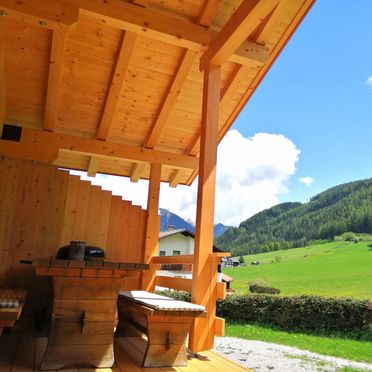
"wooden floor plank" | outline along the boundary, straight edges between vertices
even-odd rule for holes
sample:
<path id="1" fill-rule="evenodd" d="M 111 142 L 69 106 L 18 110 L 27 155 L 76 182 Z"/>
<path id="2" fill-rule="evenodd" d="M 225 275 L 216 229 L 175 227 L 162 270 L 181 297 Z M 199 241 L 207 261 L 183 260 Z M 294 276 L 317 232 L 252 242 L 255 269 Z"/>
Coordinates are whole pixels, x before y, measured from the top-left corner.
<path id="1" fill-rule="evenodd" d="M 33 372 L 34 368 L 35 348 L 36 338 L 32 336 L 28 336 L 26 337 L 22 337 L 19 341 L 14 361 L 10 372 Z"/>
<path id="2" fill-rule="evenodd" d="M 120 342 L 115 342 L 115 357 L 116 365 L 112 368 L 72 368 L 63 370 L 63 372 L 154 372 L 158 371 L 169 372 L 198 372 L 202 371 L 231 372 L 249 371 L 250 370 L 236 364 L 213 352 L 206 352 L 200 353 L 196 356 L 189 356 L 187 367 L 142 368 L 131 359 L 128 356 L 120 347 Z M 0 339 L 0 372 L 40 372 L 39 368 L 47 343 L 47 338 L 38 338 L 28 335 L 13 334 L 9 335 L 5 334 Z M 50 371 L 41 371 L 44 372 L 58 372 L 54 370 Z"/>
<path id="3" fill-rule="evenodd" d="M 39 368 L 41 364 L 41 362 L 47 346 L 48 339 L 44 337 L 45 338 L 37 338 L 36 341 L 35 349 L 34 366 L 34 371 L 39 372 Z M 55 370 L 51 370 L 49 371 L 42 371 L 45 372 L 55 372 Z M 73 371 L 76 372 L 76 371 L 77 370 Z"/>

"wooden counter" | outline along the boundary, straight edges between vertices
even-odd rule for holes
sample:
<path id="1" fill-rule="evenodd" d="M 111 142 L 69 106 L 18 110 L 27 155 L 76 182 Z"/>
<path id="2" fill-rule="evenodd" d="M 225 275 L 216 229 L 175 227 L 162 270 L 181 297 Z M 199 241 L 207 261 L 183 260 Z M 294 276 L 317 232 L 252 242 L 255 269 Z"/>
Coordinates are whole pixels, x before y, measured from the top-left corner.
<path id="1" fill-rule="evenodd" d="M 114 365 L 113 338 L 118 320 L 117 311 L 117 300 L 123 277 L 137 276 L 141 270 L 149 269 L 147 265 L 139 264 L 92 261 L 53 260 L 37 260 L 33 262 L 37 275 L 47 275 L 53 277 L 53 308 L 50 333 L 46 350 L 40 366 L 40 370 L 51 370 L 79 366 L 92 366 L 98 368 L 108 368 Z"/>

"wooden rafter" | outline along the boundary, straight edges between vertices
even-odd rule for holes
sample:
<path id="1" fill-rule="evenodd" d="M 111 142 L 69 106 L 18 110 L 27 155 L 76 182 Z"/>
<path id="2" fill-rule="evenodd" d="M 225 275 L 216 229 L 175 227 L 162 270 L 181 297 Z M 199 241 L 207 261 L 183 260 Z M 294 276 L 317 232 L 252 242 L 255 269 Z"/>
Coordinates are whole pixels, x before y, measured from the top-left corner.
<path id="1" fill-rule="evenodd" d="M 4 47 L 3 26 L 3 22 L 1 18 L 0 21 L 0 137 L 1 137 L 3 125 L 5 123 L 6 113 L 6 91 L 5 82 L 4 61 Z"/>
<path id="2" fill-rule="evenodd" d="M 132 169 L 130 177 L 131 182 L 138 182 L 140 178 L 141 173 L 143 170 L 144 169 L 144 165 L 141 163 L 135 163 L 132 168 Z"/>
<path id="3" fill-rule="evenodd" d="M 185 49 L 182 54 L 174 74 L 166 90 L 148 135 L 143 146 L 150 148 L 154 148 L 157 142 L 163 128 L 176 101 L 180 91 L 191 69 L 197 54 L 195 51 Z M 197 22 L 208 27 L 211 23 L 216 13 L 221 0 L 208 1 L 204 3 Z M 131 175 L 131 181 L 136 182 L 138 181 L 143 170 L 144 166 L 140 164 L 134 164 Z M 169 182 L 171 187 L 176 187 L 179 182 L 181 173 L 177 171 L 174 171 Z"/>
<path id="4" fill-rule="evenodd" d="M 87 175 L 90 177 L 95 177 L 97 172 L 98 172 L 98 168 L 100 163 L 100 159 L 98 157 L 92 156 L 90 159 L 87 171 Z"/>
<path id="5" fill-rule="evenodd" d="M 244 0 L 238 9 L 228 21 L 201 58 L 200 65 L 201 70 L 210 64 L 215 65 L 221 65 L 230 58 L 230 57 L 243 43 L 249 36 L 259 25 L 262 19 L 266 17 L 277 5 L 280 0 Z"/>
<path id="6" fill-rule="evenodd" d="M 209 27 L 212 23 L 216 15 L 218 8 L 222 1 L 223 0 L 204 0 L 200 14 L 197 20 L 197 22 L 201 25 L 207 26 Z"/>
<path id="7" fill-rule="evenodd" d="M 52 30 L 52 40 L 49 67 L 47 94 L 45 107 L 44 124 L 44 130 L 53 131 L 56 120 L 58 100 L 61 80 L 63 59 L 65 47 L 65 43 L 67 31 L 68 30 L 62 29 L 60 30 Z"/>
<path id="8" fill-rule="evenodd" d="M 271 34 L 272 30 L 276 25 L 279 20 L 280 20 L 284 13 L 288 11 L 288 6 L 289 0 L 281 0 L 277 7 L 275 9 L 273 13 L 260 31 L 256 39 L 257 42 L 261 44 L 262 43 L 266 43 L 270 34 Z"/>
<path id="9" fill-rule="evenodd" d="M 62 149 L 87 155 L 113 159 L 124 159 L 133 162 L 161 164 L 177 169 L 195 169 L 198 165 L 198 159 L 190 156 L 136 147 L 120 144 L 103 142 L 99 140 L 85 138 L 30 129 L 31 128 L 23 128 L 20 142 L 0 140 L 0 154 L 16 158 L 28 159 L 44 162 L 52 162 L 56 160 L 58 156 L 58 151 Z M 43 161 L 44 157 L 47 160 Z"/>
<path id="10" fill-rule="evenodd" d="M 108 135 L 110 126 L 120 97 L 120 93 L 122 89 L 132 53 L 137 35 L 130 32 L 125 32 L 122 38 L 119 49 L 118 55 L 116 60 L 111 82 L 104 107 L 103 113 L 97 130 L 97 139 L 106 140 Z"/>
<path id="11" fill-rule="evenodd" d="M 0 10 L 5 13 L 6 16 L 18 19 L 20 18 L 25 21 L 50 29 L 58 29 L 61 25 L 70 26 L 76 23 L 79 17 L 79 8 L 72 2 L 67 5 L 65 1 L 55 0 L 52 1 L 48 0 L 39 0 L 36 2 L 33 0 L 0 0 Z"/>
<path id="12" fill-rule="evenodd" d="M 144 146 L 150 148 L 154 148 L 157 142 L 162 130 L 164 127 L 171 111 L 176 101 L 182 87 L 190 71 L 197 54 L 196 52 L 189 50 L 184 50 L 182 54 L 175 72 L 163 96 L 162 101 L 156 115 L 147 138 L 145 141 Z"/>

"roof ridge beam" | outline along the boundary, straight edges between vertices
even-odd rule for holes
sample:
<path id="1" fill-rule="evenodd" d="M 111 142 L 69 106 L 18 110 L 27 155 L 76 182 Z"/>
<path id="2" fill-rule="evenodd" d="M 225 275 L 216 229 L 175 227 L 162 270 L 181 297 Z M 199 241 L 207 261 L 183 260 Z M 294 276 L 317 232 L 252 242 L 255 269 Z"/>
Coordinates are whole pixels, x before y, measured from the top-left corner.
<path id="1" fill-rule="evenodd" d="M 202 57 L 200 61 L 200 69 L 202 70 L 208 65 L 213 65 L 220 66 L 231 57 L 234 53 L 246 40 L 249 36 L 259 25 L 262 19 L 263 19 L 276 7 L 280 0 L 244 0 L 237 10 L 227 22 Z"/>

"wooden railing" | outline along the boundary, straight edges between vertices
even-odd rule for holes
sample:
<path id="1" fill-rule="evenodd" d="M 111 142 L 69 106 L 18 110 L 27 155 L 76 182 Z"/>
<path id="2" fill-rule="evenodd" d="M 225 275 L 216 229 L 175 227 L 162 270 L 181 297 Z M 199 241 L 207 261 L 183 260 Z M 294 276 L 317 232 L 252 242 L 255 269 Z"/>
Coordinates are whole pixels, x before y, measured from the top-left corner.
<path id="1" fill-rule="evenodd" d="M 192 287 L 192 279 L 169 276 L 157 275 L 155 279 L 155 285 L 160 287 L 189 292 L 191 293 Z M 155 265 L 174 264 L 193 264 L 194 260 L 194 255 L 178 255 L 176 256 L 156 256 L 152 258 L 151 264 Z M 215 317 L 215 335 L 224 336 L 225 320 L 219 317 Z M 213 263 L 215 267 L 215 271 L 217 276 L 217 271 L 221 258 L 230 256 L 230 253 L 220 252 L 216 253 L 211 253 Z M 226 283 L 217 282 L 216 287 L 218 299 L 226 299 Z"/>

